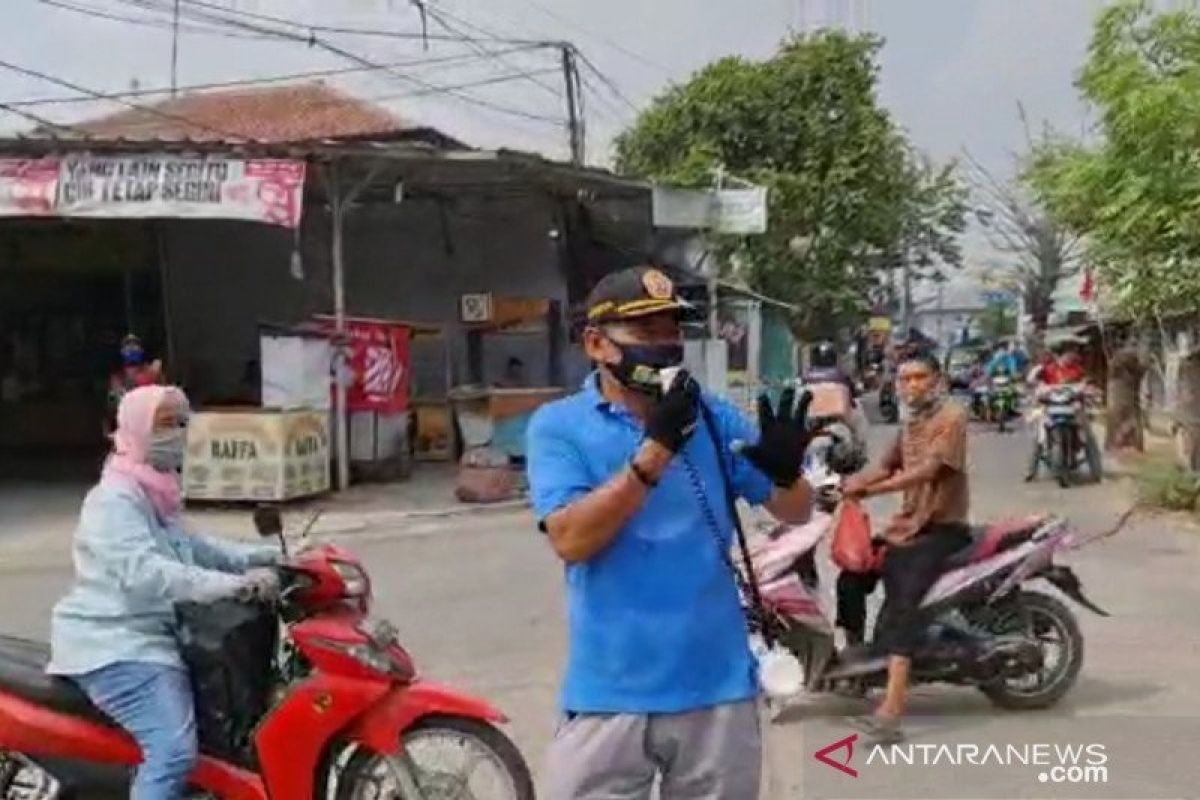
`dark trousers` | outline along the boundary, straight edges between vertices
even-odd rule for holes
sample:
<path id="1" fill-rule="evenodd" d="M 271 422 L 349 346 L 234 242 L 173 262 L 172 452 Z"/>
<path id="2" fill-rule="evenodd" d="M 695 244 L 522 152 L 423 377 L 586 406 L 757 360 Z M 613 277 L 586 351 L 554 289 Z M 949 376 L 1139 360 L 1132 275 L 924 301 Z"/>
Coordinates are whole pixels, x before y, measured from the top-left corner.
<path id="1" fill-rule="evenodd" d="M 836 625 L 845 630 L 849 644 L 861 644 L 866 638 L 867 599 L 874 591 L 882 577 L 880 572 L 855 573 L 843 570 L 838 577 L 836 587 L 837 612 Z"/>
<path id="2" fill-rule="evenodd" d="M 882 578 L 885 588 L 885 601 L 878 620 L 873 648 L 886 654 L 911 657 L 920 643 L 925 621 L 920 613 L 920 605 L 928 591 L 943 573 L 946 560 L 970 542 L 969 528 L 964 525 L 928 525 L 905 547 L 888 546 L 881 573 L 856 574 L 844 572 L 839 575 L 837 586 L 837 625 L 847 631 L 848 637 L 862 641 L 865 637 L 866 599 Z"/>

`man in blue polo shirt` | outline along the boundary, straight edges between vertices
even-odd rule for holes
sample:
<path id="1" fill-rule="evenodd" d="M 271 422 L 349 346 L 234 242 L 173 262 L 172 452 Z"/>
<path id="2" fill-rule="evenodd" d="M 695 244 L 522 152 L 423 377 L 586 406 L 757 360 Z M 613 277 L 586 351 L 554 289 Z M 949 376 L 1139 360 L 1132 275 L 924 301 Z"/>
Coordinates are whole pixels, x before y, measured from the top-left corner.
<path id="1" fill-rule="evenodd" d="M 807 520 L 811 491 L 799 474 L 807 441 L 805 400 L 795 408 L 789 392 L 777 412 L 761 401 L 762 435 L 733 406 L 701 393 L 694 380 L 680 372 L 663 391 L 664 372 L 682 363 L 681 303 L 670 280 L 659 271 L 640 267 L 606 276 L 589 295 L 583 345 L 596 370 L 577 394 L 538 410 L 528 432 L 528 470 L 535 510 L 553 548 L 565 563 L 570 647 L 561 700 L 564 718 L 548 755 L 546 787 L 548 800 L 647 800 L 657 776 L 663 800 L 753 800 L 759 793 L 761 742 L 756 704 L 757 678 L 729 555 L 734 536 L 721 461 L 737 495 L 790 523 Z M 714 445 L 709 419 L 720 447 Z"/>

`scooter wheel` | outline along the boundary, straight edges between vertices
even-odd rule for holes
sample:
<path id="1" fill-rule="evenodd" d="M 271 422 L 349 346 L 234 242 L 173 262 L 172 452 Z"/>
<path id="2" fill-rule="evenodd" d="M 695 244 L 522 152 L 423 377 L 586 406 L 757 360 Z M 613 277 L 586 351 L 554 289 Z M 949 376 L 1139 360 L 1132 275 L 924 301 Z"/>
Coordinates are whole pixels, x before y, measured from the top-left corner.
<path id="1" fill-rule="evenodd" d="M 1034 685 L 1024 685 L 1021 679 L 1009 679 L 983 685 L 979 688 L 997 707 L 1013 710 L 1033 710 L 1047 708 L 1054 705 L 1066 695 L 1074 685 L 1081 670 L 1084 654 L 1084 639 L 1075 616 L 1065 604 L 1056 598 L 1041 592 L 1021 591 L 1012 599 L 1012 608 L 1016 619 L 1030 622 L 1040 639 L 1043 634 L 1053 631 L 1063 649 L 1058 662 L 1038 674 Z M 1029 631 L 1023 629 L 1011 632 L 1027 636 Z M 1005 630 L 992 630 L 993 634 L 1011 633 Z"/>
<path id="2" fill-rule="evenodd" d="M 436 715 L 424 718 L 403 733 L 403 741 L 407 754 L 412 760 L 418 784 L 427 797 L 460 796 L 463 776 L 446 773 L 440 761 L 423 762 L 423 746 L 431 740 L 446 739 L 457 741 L 463 747 L 470 746 L 503 777 L 507 789 L 506 800 L 535 800 L 534 784 L 529 768 L 515 744 L 499 729 L 483 721 L 462 717 Z M 398 800 L 411 800 L 399 790 L 389 784 L 390 771 L 380 758 L 373 753 L 361 749 L 354 752 L 337 778 L 337 800 L 372 800 L 378 797 L 394 797 Z"/>

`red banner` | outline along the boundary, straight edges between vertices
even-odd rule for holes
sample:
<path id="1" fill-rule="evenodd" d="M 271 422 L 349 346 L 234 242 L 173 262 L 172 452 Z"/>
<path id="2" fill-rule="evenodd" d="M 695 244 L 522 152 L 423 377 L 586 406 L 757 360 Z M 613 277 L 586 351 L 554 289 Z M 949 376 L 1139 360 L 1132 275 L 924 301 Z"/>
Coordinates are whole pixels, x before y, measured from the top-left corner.
<path id="1" fill-rule="evenodd" d="M 347 404 L 350 411 L 372 411 L 384 413 L 398 413 L 408 410 L 410 387 L 410 352 L 411 330 L 405 325 L 373 321 L 348 320 L 347 325 L 349 382 Z M 334 324 L 330 321 L 323 320 L 331 330 Z"/>
<path id="2" fill-rule="evenodd" d="M 52 158 L 38 159 L 0 159 L 0 216 L 42 216 L 54 214 L 59 176 L 60 162 Z"/>
<path id="3" fill-rule="evenodd" d="M 203 158 L 158 154 L 105 156 L 77 155 L 61 159 L 0 159 L 0 216 L 47 216 L 105 218 L 175 218 L 244 220 L 294 228 L 300 224 L 306 169 L 305 162 L 270 159 Z"/>

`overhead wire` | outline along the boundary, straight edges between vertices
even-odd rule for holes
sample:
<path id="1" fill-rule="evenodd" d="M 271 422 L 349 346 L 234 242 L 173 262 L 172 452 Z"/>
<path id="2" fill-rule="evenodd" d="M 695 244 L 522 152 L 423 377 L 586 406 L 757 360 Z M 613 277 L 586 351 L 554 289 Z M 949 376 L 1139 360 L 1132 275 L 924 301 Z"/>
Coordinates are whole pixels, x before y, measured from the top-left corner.
<path id="1" fill-rule="evenodd" d="M 194 120 L 150 106 L 139 104 L 117 96 L 104 93 L 47 73 L 0 59 L 0 68 L 60 86 L 99 99 L 111 101 L 165 120 L 205 129 L 222 136 L 237 139 L 244 139 L 242 135 L 221 129 L 200 121 Z"/>
<path id="2" fill-rule="evenodd" d="M 55 122 L 35 113 L 29 112 L 8 103 L 0 102 L 0 110 L 10 113 L 43 126 L 75 133 L 77 129 L 69 125 Z"/>
<path id="3" fill-rule="evenodd" d="M 159 87 L 136 89 L 109 93 L 114 97 L 143 97 L 170 94 L 174 91 L 182 92 L 257 86 L 358 73 L 377 71 L 377 67 L 355 66 L 287 73 L 269 76 L 181 85 L 173 89 L 169 87 Z M 474 54 L 460 54 L 438 58 L 386 63 L 379 66 L 386 68 L 422 67 L 472 61 L 478 57 Z M 20 107 L 97 102 L 95 97 L 73 95 L 68 96 L 6 101 L 10 106 Z M 511 52 L 521 51 L 524 47 L 512 47 Z"/>
<path id="4" fill-rule="evenodd" d="M 598 79 L 612 92 L 615 97 L 621 101 L 636 114 L 640 111 L 637 106 L 620 88 L 616 83 L 602 71 L 584 54 L 576 48 L 575 53 L 579 59 L 593 74 Z"/>
<path id="5" fill-rule="evenodd" d="M 585 75 L 580 76 L 582 86 L 589 92 L 592 99 L 597 101 L 597 107 L 611 119 L 623 123 L 630 119 L 630 113 L 616 104 L 608 95 L 595 85 L 589 77 Z"/>
<path id="6" fill-rule="evenodd" d="M 602 34 L 591 30 L 561 13 L 550 8 L 537 0 L 522 0 L 525 4 L 593 39 L 603 43 L 627 56 L 632 58 L 663 73 L 668 76 L 672 76 L 673 72 L 668 68 L 621 44 Z"/>
<path id="7" fill-rule="evenodd" d="M 490 34 L 487 31 L 466 20 L 454 16 L 443 10 L 435 10 L 427 7 L 426 12 L 439 24 L 452 33 L 462 33 L 446 21 L 447 17 L 479 33 Z M 492 51 L 475 41 L 468 41 L 467 45 L 484 57 L 493 59 L 497 63 L 510 66 L 506 60 Z M 563 95 L 562 91 L 546 83 L 531 77 L 530 82 L 541 88 L 557 100 L 561 100 Z M 499 41 L 499 37 L 491 36 L 495 40 Z M 469 37 L 464 36 L 464 42 Z"/>
<path id="8" fill-rule="evenodd" d="M 418 32 L 396 31 L 374 28 L 312 24 L 284 17 L 222 6 L 202 0 L 182 0 L 183 5 L 217 12 L 259 22 L 266 22 L 311 32 L 316 32 L 422 41 L 435 41 L 462 42 L 464 37 L 449 35 L 443 36 Z M 554 43 L 538 40 L 505 38 L 503 44 L 534 44 L 545 45 Z M 136 0 L 118 0 L 116 1 L 145 8 L 150 6 Z M 172 9 L 157 7 L 161 11 L 171 12 Z M 484 41 L 476 39 L 472 41 Z"/>
<path id="9" fill-rule="evenodd" d="M 173 30 L 174 26 L 171 21 L 133 17 L 62 0 L 37 0 L 40 4 L 95 18 L 167 31 Z M 217 36 L 228 38 L 250 40 L 259 40 L 268 38 L 260 35 L 237 33 L 196 25 L 182 24 L 178 27 L 178 31 L 200 35 Z"/>
<path id="10" fill-rule="evenodd" d="M 317 35 L 311 29 L 307 35 L 277 28 L 268 28 L 258 24 L 220 14 L 197 10 L 190 7 L 212 8 L 245 17 L 265 18 L 277 24 L 283 24 L 302 29 L 309 29 L 304 24 L 293 20 L 237 10 L 226 9 L 196 0 L 183 0 L 184 9 L 192 19 L 198 18 L 206 22 L 213 22 L 259 33 L 321 49 L 358 64 L 375 68 L 398 79 L 421 87 L 435 94 L 439 91 L 435 84 L 395 70 L 331 42 Z M 562 124 L 561 119 L 538 114 L 496 103 L 461 91 L 448 90 L 441 93 L 446 96 L 503 114 L 545 124 L 557 126 Z M 129 5 L 161 12 L 169 10 L 145 0 L 118 0 Z"/>
<path id="11" fill-rule="evenodd" d="M 585 67 L 595 75 L 614 97 L 636 114 L 639 110 L 636 104 L 624 93 L 616 82 L 602 71 L 593 60 L 586 56 L 577 45 L 566 41 L 557 42 L 557 48 L 570 48 L 574 55 L 584 62 Z M 444 9 L 437 10 L 441 14 L 447 16 L 472 29 L 476 32 L 494 39 L 507 41 L 512 40 L 460 17 L 457 17 Z M 577 29 L 583 29 L 579 25 L 546 9 L 542 10 Z M 590 84 L 588 87 L 594 96 L 604 102 L 603 94 Z M 630 115 L 617 111 L 616 114 L 628 120 Z M 636 53 L 631 53 L 634 57 L 638 57 Z"/>

